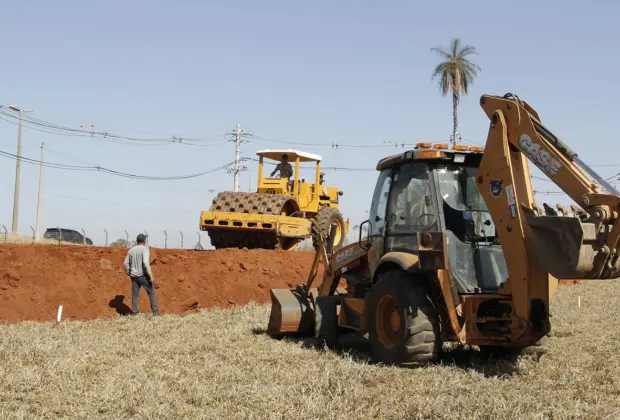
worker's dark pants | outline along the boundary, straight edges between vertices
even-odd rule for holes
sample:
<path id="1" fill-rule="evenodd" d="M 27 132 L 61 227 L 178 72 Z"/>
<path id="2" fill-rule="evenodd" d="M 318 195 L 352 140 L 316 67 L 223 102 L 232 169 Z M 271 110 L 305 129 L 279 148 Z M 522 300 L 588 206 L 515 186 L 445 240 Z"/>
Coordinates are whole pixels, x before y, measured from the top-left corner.
<path id="1" fill-rule="evenodd" d="M 157 305 L 154 287 L 152 282 L 148 278 L 144 277 L 132 277 L 132 310 L 133 314 L 137 314 L 139 312 L 138 305 L 139 292 L 141 287 L 145 289 L 148 295 L 150 301 L 151 311 L 158 316 L 159 312 Z"/>

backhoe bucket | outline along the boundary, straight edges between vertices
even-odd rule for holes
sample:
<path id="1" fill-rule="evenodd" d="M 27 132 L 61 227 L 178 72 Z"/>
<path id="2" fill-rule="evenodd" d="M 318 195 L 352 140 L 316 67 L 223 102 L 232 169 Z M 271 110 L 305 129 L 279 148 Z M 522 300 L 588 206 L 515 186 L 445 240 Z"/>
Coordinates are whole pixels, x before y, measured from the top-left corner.
<path id="1" fill-rule="evenodd" d="M 308 294 L 301 285 L 294 289 L 271 289 L 271 311 L 267 331 L 268 334 L 274 337 L 287 334 L 312 335 L 314 328 L 314 300 L 313 296 L 317 296 L 317 289 L 311 289 Z"/>
<path id="2" fill-rule="evenodd" d="M 597 238 L 596 226 L 592 223 L 582 223 L 577 217 L 551 216 L 543 216 L 535 217 L 528 217 L 528 223 L 532 232 L 539 263 L 557 279 L 611 279 L 620 277 L 620 270 L 617 263 L 606 268 L 604 262 L 609 253 L 601 245 L 611 227 L 605 226 L 607 230 L 602 233 L 603 238 Z"/>

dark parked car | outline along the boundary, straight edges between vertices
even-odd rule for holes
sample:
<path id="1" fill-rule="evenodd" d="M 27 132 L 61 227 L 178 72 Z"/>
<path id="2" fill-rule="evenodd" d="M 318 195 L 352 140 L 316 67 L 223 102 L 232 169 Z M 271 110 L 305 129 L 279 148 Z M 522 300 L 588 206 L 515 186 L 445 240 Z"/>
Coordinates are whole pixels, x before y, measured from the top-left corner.
<path id="1" fill-rule="evenodd" d="M 83 244 L 84 242 L 84 235 L 76 231 L 71 229 L 60 228 L 50 228 L 46 230 L 43 236 L 44 238 L 64 241 L 65 242 L 69 242 L 77 244 Z M 88 245 L 93 245 L 91 238 L 85 238 L 85 243 Z"/>

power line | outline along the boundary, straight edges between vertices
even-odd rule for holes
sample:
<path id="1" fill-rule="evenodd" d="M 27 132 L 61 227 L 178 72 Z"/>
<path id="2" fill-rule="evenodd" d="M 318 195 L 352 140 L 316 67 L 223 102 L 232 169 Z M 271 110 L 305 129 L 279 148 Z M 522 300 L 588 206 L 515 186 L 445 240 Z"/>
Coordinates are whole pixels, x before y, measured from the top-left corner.
<path id="1" fill-rule="evenodd" d="M 225 137 L 233 135 L 234 142 L 235 133 L 226 133 L 214 136 L 198 137 L 186 137 L 178 136 L 142 138 L 117 134 L 113 131 L 99 131 L 74 128 L 53 123 L 31 116 L 23 116 L 23 126 L 28 129 L 47 134 L 70 137 L 84 137 L 93 138 L 112 143 L 137 146 L 164 146 L 172 144 L 194 147 L 216 147 L 230 140 Z M 257 141 L 301 146 L 338 149 L 376 149 L 412 147 L 416 144 L 384 140 L 382 145 L 375 142 L 344 142 L 318 143 L 300 142 L 285 140 L 272 139 L 243 132 L 243 136 L 250 136 Z M 0 105 L 0 120 L 17 125 L 18 116 L 8 107 Z"/>
<path id="2" fill-rule="evenodd" d="M 226 133 L 213 136 L 191 137 L 182 136 L 138 137 L 119 134 L 113 130 L 103 131 L 95 131 L 91 125 L 91 130 L 80 128 L 74 128 L 57 124 L 31 116 L 23 115 L 23 127 L 47 134 L 63 136 L 94 138 L 113 143 L 138 146 L 163 146 L 171 144 L 198 147 L 216 147 L 230 140 L 225 137 L 235 133 Z M 343 149 L 377 149 L 414 147 L 416 143 L 390 140 L 386 140 L 379 143 L 375 141 L 359 142 L 342 142 L 338 141 L 324 142 L 302 142 L 269 138 L 244 132 L 243 136 L 250 136 L 257 141 L 320 148 Z M 0 120 L 17 125 L 20 117 L 15 111 L 8 107 L 0 105 Z M 477 144 L 463 139 L 462 143 Z"/>
<path id="3" fill-rule="evenodd" d="M 97 165 L 91 162 L 81 160 L 64 154 L 51 149 L 47 147 L 48 152 L 56 155 L 76 162 L 83 163 L 87 165 L 97 166 Z"/>
<path id="4" fill-rule="evenodd" d="M 148 209 L 155 210 L 164 210 L 187 211 L 194 211 L 189 209 L 183 208 L 165 208 L 134 204 L 123 202 L 114 202 L 99 200 L 91 199 L 83 197 L 78 197 L 59 194 L 53 193 L 47 193 L 43 192 L 42 195 L 47 196 L 74 200 L 81 201 L 112 205 L 126 207 L 131 207 Z M 0 188 L 10 188 L 9 186 L 1 185 L 0 184 Z"/>
<path id="5" fill-rule="evenodd" d="M 614 178 L 620 176 L 620 171 L 619 173 L 615 173 L 615 174 L 607 178 L 605 178 L 605 181 L 609 181 Z"/>
<path id="6" fill-rule="evenodd" d="M 127 144 L 136 143 L 143 143 L 151 145 L 163 145 L 167 143 L 176 143 L 184 145 L 197 145 L 194 143 L 207 142 L 212 142 L 220 144 L 226 141 L 223 135 L 199 137 L 196 138 L 179 136 L 143 138 L 117 134 L 112 131 L 100 131 L 80 129 L 64 126 L 30 116 L 23 116 L 23 122 L 25 127 L 48 134 L 68 136 L 87 137 L 96 138 L 107 141 Z M 0 119 L 13 124 L 18 124 L 19 115 L 9 108 L 5 106 L 0 105 Z"/>
<path id="7" fill-rule="evenodd" d="M 567 194 L 563 192 L 545 191 L 533 191 L 534 194 L 547 195 L 560 195 Z"/>
<path id="8" fill-rule="evenodd" d="M 321 166 L 321 171 L 332 171 L 355 172 L 377 172 L 376 168 L 359 168 L 349 167 L 329 166 Z M 300 166 L 300 169 L 305 170 L 314 170 L 314 167 L 306 166 Z"/>
<path id="9" fill-rule="evenodd" d="M 531 175 L 531 178 L 537 180 L 545 182 L 554 182 L 550 180 L 545 178 L 540 177 L 533 175 Z"/>
<path id="10" fill-rule="evenodd" d="M 92 171 L 108 173 L 109 174 L 133 179 L 161 181 L 168 180 L 178 180 L 199 177 L 223 170 L 234 164 L 234 162 L 230 162 L 224 165 L 209 170 L 191 174 L 174 176 L 149 176 L 132 174 L 114 170 L 99 166 L 68 165 L 49 162 L 44 162 L 42 166 L 57 169 L 79 171 Z M 14 154 L 0 150 L 0 156 L 12 159 L 16 159 L 19 157 Z M 31 158 L 21 157 L 22 162 L 39 165 L 40 161 Z"/>
<path id="11" fill-rule="evenodd" d="M 590 165 L 588 166 L 595 167 L 620 167 L 620 164 L 596 164 L 592 165 Z"/>
<path id="12" fill-rule="evenodd" d="M 358 142 L 342 142 L 338 141 L 324 142 L 301 142 L 271 138 L 255 135 L 257 134 L 247 134 L 255 140 L 261 142 L 266 142 L 302 146 L 318 148 L 343 149 L 367 149 L 406 148 L 415 147 L 418 142 L 416 143 L 392 140 L 384 140 L 380 142 L 376 141 Z M 463 140 L 460 142 L 472 145 L 480 146 L 479 144 L 468 140 Z M 446 143 L 450 140 L 435 141 L 434 143 Z"/>
<path id="13" fill-rule="evenodd" d="M 402 142 L 383 141 L 384 144 L 377 144 L 377 142 L 367 143 L 345 143 L 333 141 L 329 143 L 323 142 L 300 142 L 268 138 L 250 134 L 253 139 L 259 142 L 266 142 L 291 145 L 318 148 L 343 149 L 375 149 L 398 148 L 412 147 L 416 145 Z"/>

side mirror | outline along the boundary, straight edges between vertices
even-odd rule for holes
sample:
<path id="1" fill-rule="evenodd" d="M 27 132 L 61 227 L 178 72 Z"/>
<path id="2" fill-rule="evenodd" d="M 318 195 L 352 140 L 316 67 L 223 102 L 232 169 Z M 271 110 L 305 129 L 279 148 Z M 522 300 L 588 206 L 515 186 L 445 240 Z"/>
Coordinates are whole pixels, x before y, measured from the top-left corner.
<path id="1" fill-rule="evenodd" d="M 370 250 L 371 246 L 370 232 L 372 231 L 372 225 L 370 221 L 366 220 L 360 224 L 359 229 L 359 235 L 358 242 L 360 247 L 366 251 Z M 368 235 L 367 239 L 366 244 L 362 244 L 362 238 L 363 228 L 365 224 L 368 224 Z"/>
<path id="2" fill-rule="evenodd" d="M 343 196 L 343 191 L 338 191 L 338 195 L 341 196 Z"/>

